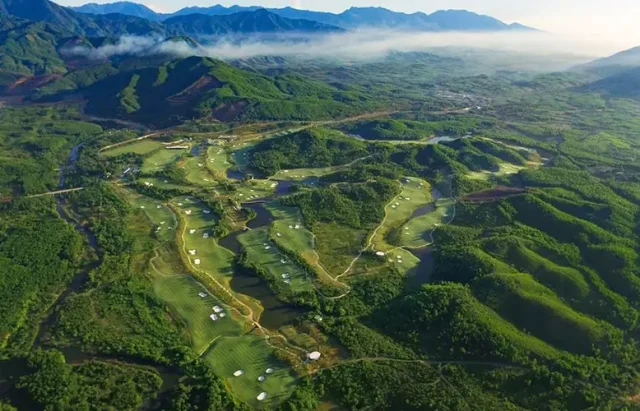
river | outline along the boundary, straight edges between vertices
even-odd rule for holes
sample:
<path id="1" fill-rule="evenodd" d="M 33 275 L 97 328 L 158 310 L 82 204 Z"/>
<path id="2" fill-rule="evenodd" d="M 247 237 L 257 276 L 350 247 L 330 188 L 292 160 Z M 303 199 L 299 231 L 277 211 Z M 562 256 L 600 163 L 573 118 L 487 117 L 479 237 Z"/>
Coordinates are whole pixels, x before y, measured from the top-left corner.
<path id="1" fill-rule="evenodd" d="M 156 370 L 162 379 L 163 383 L 159 395 L 161 396 L 177 385 L 181 376 L 177 370 L 132 357 L 103 355 L 84 352 L 77 347 L 51 347 L 46 344 L 46 331 L 56 323 L 58 308 L 62 306 L 69 296 L 75 293 L 82 292 L 89 278 L 89 273 L 102 264 L 102 253 L 96 236 L 89 230 L 88 226 L 80 223 L 69 212 L 63 196 L 56 195 L 56 208 L 60 218 L 72 225 L 78 233 L 84 237 L 96 258 L 85 263 L 71 281 L 67 287 L 59 296 L 49 310 L 49 314 L 41 323 L 34 344 L 34 348 L 57 349 L 63 353 L 68 364 L 77 365 L 91 360 L 114 361 L 127 364 L 148 366 Z M 0 363 L 0 398 L 4 391 L 10 391 L 16 378 L 28 372 L 26 361 L 21 359 L 12 359 Z M 82 145 L 72 147 L 66 166 L 62 168 L 59 183 L 59 189 L 65 188 L 65 171 L 73 168 L 79 156 Z M 16 398 L 16 404 L 20 404 L 24 399 Z"/>

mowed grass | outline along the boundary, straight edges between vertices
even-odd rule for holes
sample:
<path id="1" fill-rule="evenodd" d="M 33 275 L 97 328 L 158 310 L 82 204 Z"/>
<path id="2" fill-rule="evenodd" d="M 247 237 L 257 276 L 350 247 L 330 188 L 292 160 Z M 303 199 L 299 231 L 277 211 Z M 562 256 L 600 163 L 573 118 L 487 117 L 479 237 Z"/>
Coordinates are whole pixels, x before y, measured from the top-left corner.
<path id="1" fill-rule="evenodd" d="M 254 409 L 272 408 L 277 404 L 289 397 L 295 386 L 296 380 L 286 365 L 274 357 L 272 347 L 268 345 L 263 336 L 252 334 L 246 334 L 240 337 L 220 338 L 206 354 L 204 358 L 214 370 L 240 399 Z M 264 401 L 258 401 L 257 396 L 262 392 L 266 392 L 268 396 Z M 243 375 L 236 377 L 232 374 L 239 370 L 245 371 Z M 266 377 L 265 381 L 259 383 L 258 378 L 263 375 Z M 268 367 L 274 370 L 272 374 L 265 374 Z"/>
<path id="2" fill-rule="evenodd" d="M 274 194 L 277 187 L 277 183 L 272 181 L 253 179 L 253 180 L 238 182 L 235 186 L 235 191 L 228 193 L 229 196 L 235 201 L 239 203 L 246 202 L 271 196 Z"/>
<path id="3" fill-rule="evenodd" d="M 271 238 L 287 250 L 303 255 L 314 251 L 314 245 L 313 234 L 303 224 L 303 220 L 298 208 L 284 206 L 274 203 L 270 203 L 265 206 L 272 214 L 275 219 L 271 226 L 270 230 Z"/>
<path id="4" fill-rule="evenodd" d="M 189 275 L 163 275 L 152 269 L 153 285 L 156 295 L 174 309 L 185 321 L 193 348 L 197 353 L 201 353 L 208 348 L 215 339 L 225 336 L 240 336 L 243 332 L 244 328 L 242 320 L 235 311 L 214 296 L 208 293 L 205 288 Z M 209 316 L 214 313 L 213 306 L 219 306 L 223 309 L 226 316 L 214 322 Z M 207 297 L 203 298 L 198 295 L 202 292 L 207 292 Z"/>
<path id="5" fill-rule="evenodd" d="M 228 155 L 224 147 L 220 146 L 213 146 L 208 148 L 206 156 L 206 165 L 207 167 L 217 179 L 227 179 L 227 172 L 232 166 L 228 159 Z"/>
<path id="6" fill-rule="evenodd" d="M 292 291 L 297 292 L 309 291 L 313 289 L 313 279 L 309 277 L 308 273 L 290 260 L 286 255 L 279 251 L 275 243 L 270 238 L 269 230 L 267 227 L 247 231 L 241 234 L 238 239 L 246 251 L 248 261 L 258 266 L 266 271 L 276 282 L 284 287 L 290 287 Z M 290 279 L 290 284 L 286 284 L 284 275 Z"/>
<path id="7" fill-rule="evenodd" d="M 128 153 L 133 153 L 137 154 L 144 155 L 148 154 L 163 147 L 163 146 L 160 142 L 149 139 L 144 139 L 146 140 L 142 140 L 128 144 L 116 147 L 112 149 L 102 152 L 102 155 L 109 157 L 113 157 Z"/>
<path id="8" fill-rule="evenodd" d="M 186 180 L 191 184 L 198 186 L 210 187 L 217 184 L 214 176 L 205 165 L 206 159 L 201 155 L 198 156 L 188 157 L 178 163 L 178 166 L 184 169 L 186 176 Z"/>
<path id="9" fill-rule="evenodd" d="M 359 253 L 363 246 L 367 233 L 365 230 L 357 230 L 334 223 L 329 223 L 315 222 L 312 228 L 312 232 L 316 235 L 316 249 L 320 257 L 320 262 L 327 270 L 334 277 L 343 273 L 348 267 L 351 262 Z"/>
<path id="10" fill-rule="evenodd" d="M 411 219 L 400 228 L 399 239 L 401 247 L 421 247 L 431 244 L 431 232 L 441 225 L 449 223 L 453 218 L 455 207 L 455 201 L 449 198 L 446 198 L 436 201 L 435 210 L 421 216 L 417 217 Z"/>
<path id="11" fill-rule="evenodd" d="M 140 177 L 139 181 L 152 183 L 155 187 L 166 190 L 181 189 L 188 189 L 189 187 L 174 182 L 168 179 L 148 176 Z"/>
<path id="12" fill-rule="evenodd" d="M 154 152 L 144 159 L 143 164 L 141 168 L 141 173 L 148 174 L 163 170 L 166 166 L 179 160 L 182 155 L 185 151 L 167 150 L 169 149 L 163 148 Z"/>
<path id="13" fill-rule="evenodd" d="M 285 170 L 281 170 L 274 175 L 271 179 L 281 181 L 285 180 L 301 182 L 311 180 L 311 181 L 316 180 L 323 176 L 339 171 L 343 167 L 339 166 L 332 166 L 334 167 L 316 168 L 308 168 Z"/>
<path id="14" fill-rule="evenodd" d="M 377 251 L 387 251 L 396 247 L 389 244 L 384 240 L 389 230 L 397 227 L 411 217 L 416 210 L 432 202 L 432 197 L 430 191 L 430 185 L 424 180 L 418 178 L 408 177 L 401 178 L 402 192 L 387 205 L 385 209 L 386 215 L 385 219 L 377 231 L 372 239 L 373 248 Z"/>
<path id="15" fill-rule="evenodd" d="M 169 241 L 174 238 L 177 225 L 177 222 L 174 215 L 168 207 L 159 201 L 145 196 L 143 196 L 126 189 L 122 189 L 121 191 L 126 197 L 128 201 L 134 208 L 142 210 L 149 220 L 155 227 L 156 236 L 163 241 Z"/>
<path id="16" fill-rule="evenodd" d="M 200 264 L 197 268 L 217 277 L 224 277 L 227 281 L 233 276 L 233 264 L 234 256 L 232 252 L 220 246 L 214 237 L 204 238 L 205 233 L 210 234 L 216 220 L 213 214 L 206 214 L 204 210 L 208 210 L 205 204 L 191 197 L 180 197 L 172 200 L 172 204 L 179 209 L 186 223 L 185 233 L 183 239 L 186 253 L 189 250 L 196 250 L 196 255 L 188 255 L 188 257 L 195 266 L 195 259 L 200 259 Z M 192 233 L 191 234 L 191 230 L 196 230 Z"/>
<path id="17" fill-rule="evenodd" d="M 485 170 L 481 171 L 472 171 L 467 174 L 466 177 L 473 180 L 483 180 L 485 181 L 490 179 L 493 177 L 499 177 L 507 175 L 516 174 L 520 171 L 526 167 L 516 165 L 508 163 L 500 163 L 498 171 L 489 171 Z"/>

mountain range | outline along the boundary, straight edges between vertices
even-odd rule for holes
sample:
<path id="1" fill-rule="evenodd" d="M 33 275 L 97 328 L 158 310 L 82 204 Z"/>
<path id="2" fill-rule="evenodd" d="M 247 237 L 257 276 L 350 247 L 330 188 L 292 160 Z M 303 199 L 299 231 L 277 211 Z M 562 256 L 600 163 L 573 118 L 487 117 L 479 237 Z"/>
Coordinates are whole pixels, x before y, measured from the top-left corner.
<path id="1" fill-rule="evenodd" d="M 284 8 L 267 8 L 268 11 L 281 17 L 297 20 L 308 20 L 345 29 L 352 29 L 366 27 L 428 31 L 449 31 L 453 30 L 476 31 L 519 30 L 532 30 L 527 27 L 516 23 L 508 24 L 489 16 L 480 15 L 466 10 L 444 10 L 429 14 L 419 12 L 410 14 L 396 12 L 380 7 L 351 8 L 339 14 L 296 9 L 291 7 Z M 180 16 L 199 14 L 211 16 L 219 16 L 228 15 L 240 12 L 252 12 L 263 8 L 256 6 L 236 6 L 226 7 L 219 5 L 208 7 L 187 7 L 171 14 L 156 13 L 144 5 L 130 2 L 118 2 L 100 5 L 93 3 L 73 8 L 77 12 L 99 15 L 118 13 L 158 21 L 162 21 Z"/>

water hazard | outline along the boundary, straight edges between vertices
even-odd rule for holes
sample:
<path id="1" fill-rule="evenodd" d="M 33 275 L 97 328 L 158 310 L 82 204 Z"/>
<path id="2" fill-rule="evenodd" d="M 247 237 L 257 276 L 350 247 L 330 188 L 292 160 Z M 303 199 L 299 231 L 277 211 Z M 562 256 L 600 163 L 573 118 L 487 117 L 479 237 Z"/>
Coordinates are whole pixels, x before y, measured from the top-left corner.
<path id="1" fill-rule="evenodd" d="M 306 310 L 278 300 L 266 280 L 263 279 L 251 271 L 236 267 L 230 285 L 233 291 L 242 294 L 249 296 L 259 301 L 264 310 L 260 317 L 260 324 L 269 329 L 277 329 L 285 325 L 290 324 L 298 317 L 306 312 Z M 256 213 L 256 217 L 247 224 L 248 229 L 257 229 L 270 226 L 274 219 L 270 211 L 261 204 L 245 204 L 244 206 L 251 209 Z M 237 237 L 243 232 L 237 231 L 225 237 L 220 240 L 220 245 L 232 251 L 237 255 L 243 251 L 243 248 Z"/>

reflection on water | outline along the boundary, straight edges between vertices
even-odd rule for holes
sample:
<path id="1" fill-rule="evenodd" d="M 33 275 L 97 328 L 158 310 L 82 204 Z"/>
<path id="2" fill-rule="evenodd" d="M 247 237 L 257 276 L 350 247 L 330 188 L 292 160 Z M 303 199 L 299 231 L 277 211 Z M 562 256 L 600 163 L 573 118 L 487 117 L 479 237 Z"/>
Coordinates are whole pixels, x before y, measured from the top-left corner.
<path id="1" fill-rule="evenodd" d="M 417 288 L 429 282 L 434 270 L 434 266 L 433 249 L 430 247 L 426 247 L 421 249 L 414 249 L 409 251 L 421 261 L 416 268 L 413 275 L 407 279 L 407 287 L 413 289 Z"/>
<path id="2" fill-rule="evenodd" d="M 265 309 L 260 318 L 260 324 L 265 327 L 271 329 L 276 329 L 284 325 L 290 324 L 293 320 L 306 312 L 306 310 L 280 301 L 276 297 L 266 280 L 259 277 L 254 273 L 239 266 L 234 268 L 234 274 L 230 284 L 232 291 L 249 296 L 259 301 Z M 274 219 L 270 211 L 261 204 L 243 204 L 244 207 L 252 209 L 256 214 L 255 218 L 250 221 L 246 226 L 250 229 L 257 229 L 270 226 Z M 220 245 L 232 251 L 237 255 L 243 251 L 243 248 L 237 237 L 244 231 L 237 231 L 219 240 Z"/>

